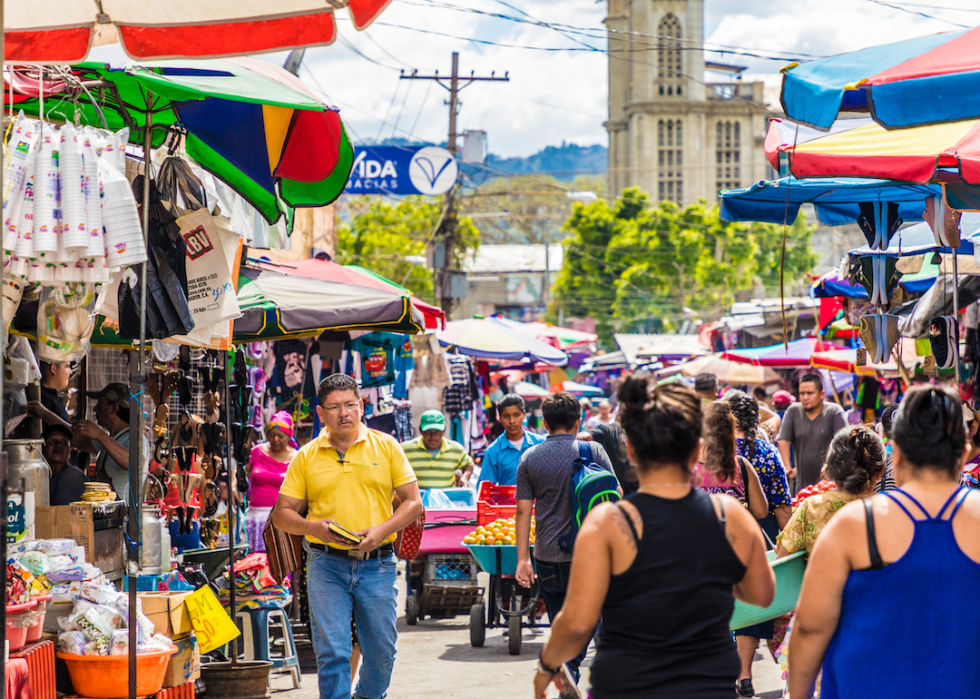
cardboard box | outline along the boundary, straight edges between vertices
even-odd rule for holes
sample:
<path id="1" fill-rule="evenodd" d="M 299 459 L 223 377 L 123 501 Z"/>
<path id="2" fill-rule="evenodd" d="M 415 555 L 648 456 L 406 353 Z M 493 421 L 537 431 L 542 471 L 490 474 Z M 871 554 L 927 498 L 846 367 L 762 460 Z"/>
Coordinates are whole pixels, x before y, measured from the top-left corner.
<path id="1" fill-rule="evenodd" d="M 37 507 L 35 513 L 35 530 L 37 538 L 42 539 L 65 538 L 74 539 L 77 545 L 85 548 L 85 560 L 94 565 L 111 578 L 114 571 L 121 571 L 125 564 L 125 549 L 122 525 L 121 510 L 110 518 L 106 519 L 104 513 L 94 511 L 93 504 L 77 503 L 72 505 L 51 507 Z"/>
<path id="2" fill-rule="evenodd" d="M 172 640 L 179 650 L 171 657 L 164 677 L 163 688 L 176 687 L 198 679 L 201 673 L 200 648 L 195 634 L 192 632 L 181 638 Z"/>
<path id="3" fill-rule="evenodd" d="M 147 616 L 154 625 L 156 633 L 161 633 L 172 639 L 180 638 L 193 631 L 193 626 L 184 600 L 191 592 L 139 592 L 138 596 L 143 614 Z"/>

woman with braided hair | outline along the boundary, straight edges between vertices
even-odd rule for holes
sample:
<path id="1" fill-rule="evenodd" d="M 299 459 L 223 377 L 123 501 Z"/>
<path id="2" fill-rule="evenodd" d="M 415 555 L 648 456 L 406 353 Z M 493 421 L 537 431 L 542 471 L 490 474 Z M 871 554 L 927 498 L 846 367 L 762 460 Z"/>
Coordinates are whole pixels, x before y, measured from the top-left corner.
<path id="1" fill-rule="evenodd" d="M 759 405 L 755 398 L 742 391 L 729 390 L 721 400 L 728 405 L 736 422 L 737 453 L 748 460 L 757 473 L 768 503 L 768 513 L 757 521 L 770 541 L 774 540 L 783 526 L 790 520 L 792 513 L 792 499 L 788 482 L 778 450 L 769 442 L 759 438 Z M 735 630 L 736 644 L 741 662 L 737 692 L 739 696 L 754 697 L 752 666 L 760 639 L 773 639 L 775 630 L 773 620 Z"/>

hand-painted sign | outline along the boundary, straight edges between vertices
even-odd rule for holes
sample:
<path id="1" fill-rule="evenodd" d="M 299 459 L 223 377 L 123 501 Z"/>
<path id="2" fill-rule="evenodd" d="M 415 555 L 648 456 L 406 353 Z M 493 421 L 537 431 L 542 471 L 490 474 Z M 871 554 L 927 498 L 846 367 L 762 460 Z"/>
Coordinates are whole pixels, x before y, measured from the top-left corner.
<path id="1" fill-rule="evenodd" d="M 355 150 L 355 159 L 350 178 L 345 189 L 347 194 L 406 194 L 437 195 L 446 193 L 455 185 L 459 174 L 458 162 L 451 152 L 441 147 L 427 146 L 422 148 L 390 146 L 362 147 L 357 146 Z"/>

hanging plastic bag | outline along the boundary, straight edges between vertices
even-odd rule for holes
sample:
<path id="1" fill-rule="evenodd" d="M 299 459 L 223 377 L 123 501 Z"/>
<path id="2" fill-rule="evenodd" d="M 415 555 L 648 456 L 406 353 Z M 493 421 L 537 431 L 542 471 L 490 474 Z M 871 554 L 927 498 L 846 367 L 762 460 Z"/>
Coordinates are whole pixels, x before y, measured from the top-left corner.
<path id="1" fill-rule="evenodd" d="M 175 217 L 180 217 L 200 209 L 208 209 L 208 200 L 206 191 L 202 183 L 196 176 L 187 162 L 179 158 L 173 157 L 168 157 L 161 166 L 155 182 L 160 198 L 160 204 Z"/>
<path id="2" fill-rule="evenodd" d="M 78 284 L 71 284 L 66 286 L 56 287 L 41 286 L 38 314 L 37 332 L 38 336 L 38 357 L 44 361 L 55 363 L 80 360 L 87 354 L 91 345 L 91 337 L 95 328 L 95 317 L 94 313 L 95 293 L 90 285 Z"/>

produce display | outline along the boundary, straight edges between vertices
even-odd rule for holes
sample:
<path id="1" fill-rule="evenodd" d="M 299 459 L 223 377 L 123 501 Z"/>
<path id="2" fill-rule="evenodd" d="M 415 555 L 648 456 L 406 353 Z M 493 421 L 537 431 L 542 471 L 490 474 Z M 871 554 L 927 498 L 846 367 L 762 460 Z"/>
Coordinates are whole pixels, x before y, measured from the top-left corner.
<path id="1" fill-rule="evenodd" d="M 491 546 L 516 545 L 516 524 L 514 518 L 500 518 L 484 526 L 479 526 L 462 540 L 464 544 L 473 545 L 486 545 Z M 530 527 L 530 533 L 529 542 L 531 546 L 535 544 L 535 520 L 532 515 Z"/>
<path id="2" fill-rule="evenodd" d="M 836 490 L 836 484 L 832 481 L 826 480 L 822 480 L 817 483 L 801 489 L 793 499 L 793 508 L 797 507 L 801 502 L 809 497 L 826 492 Z"/>

